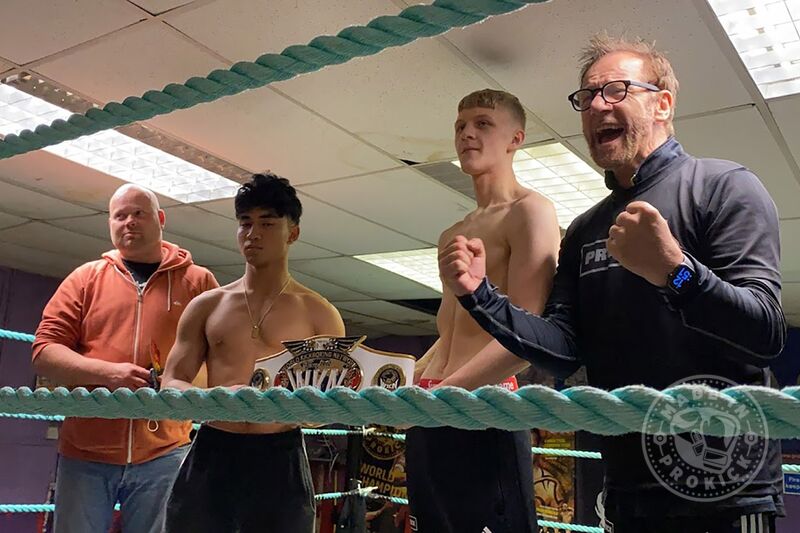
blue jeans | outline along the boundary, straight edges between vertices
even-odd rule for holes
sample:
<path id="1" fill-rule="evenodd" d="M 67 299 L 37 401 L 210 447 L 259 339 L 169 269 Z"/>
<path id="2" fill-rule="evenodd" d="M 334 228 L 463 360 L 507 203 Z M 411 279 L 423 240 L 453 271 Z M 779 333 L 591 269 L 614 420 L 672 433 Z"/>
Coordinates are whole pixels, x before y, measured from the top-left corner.
<path id="1" fill-rule="evenodd" d="M 77 460 L 60 456 L 56 480 L 54 533 L 103 533 L 108 531 L 112 521 L 114 504 L 119 500 L 121 507 L 123 533 L 162 533 L 164 526 L 166 503 L 181 463 L 189 448 L 187 445 L 175 449 L 162 456 L 141 464 L 117 465 Z"/>

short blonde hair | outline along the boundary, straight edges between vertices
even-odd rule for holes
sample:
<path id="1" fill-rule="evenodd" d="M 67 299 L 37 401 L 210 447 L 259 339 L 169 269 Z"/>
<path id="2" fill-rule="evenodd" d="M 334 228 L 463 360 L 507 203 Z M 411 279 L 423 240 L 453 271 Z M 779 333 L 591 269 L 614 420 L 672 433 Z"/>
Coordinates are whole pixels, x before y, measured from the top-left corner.
<path id="1" fill-rule="evenodd" d="M 479 107 L 484 108 L 494 109 L 499 106 L 509 111 L 513 118 L 518 122 L 524 131 L 526 127 L 526 117 L 524 109 L 517 97 L 507 92 L 487 88 L 485 89 L 473 92 L 464 97 L 458 104 L 458 111 Z"/>
<path id="2" fill-rule="evenodd" d="M 676 102 L 679 89 L 679 83 L 675 75 L 671 64 L 665 54 L 656 49 L 654 42 L 646 41 L 640 38 L 630 39 L 623 36 L 617 37 L 610 36 L 606 33 L 600 33 L 592 37 L 586 47 L 582 50 L 579 62 L 580 72 L 579 83 L 583 83 L 586 74 L 593 64 L 606 55 L 616 52 L 626 52 L 641 56 L 646 62 L 654 79 L 637 81 L 651 82 L 661 89 L 669 91 Z M 675 105 L 669 118 L 669 130 L 672 135 L 674 131 L 672 123 Z"/>

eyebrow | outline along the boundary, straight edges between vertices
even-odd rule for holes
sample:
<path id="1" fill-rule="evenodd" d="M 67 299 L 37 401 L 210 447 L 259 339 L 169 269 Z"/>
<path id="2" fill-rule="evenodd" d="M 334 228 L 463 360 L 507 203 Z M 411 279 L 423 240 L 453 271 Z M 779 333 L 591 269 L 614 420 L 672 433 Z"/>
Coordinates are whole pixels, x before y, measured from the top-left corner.
<path id="1" fill-rule="evenodd" d="M 470 118 L 470 120 L 486 119 L 485 120 L 493 121 L 493 119 L 490 115 L 486 114 L 480 114 Z M 454 125 L 458 125 L 467 121 L 463 119 L 457 119 L 454 124 Z"/>
<path id="2" fill-rule="evenodd" d="M 271 214 L 267 213 L 266 214 L 262 214 L 257 217 L 259 219 L 278 219 L 282 218 L 282 217 L 275 214 Z M 249 219 L 254 218 L 247 214 L 242 214 L 240 215 L 239 215 L 238 219 L 242 220 L 243 219 Z"/>

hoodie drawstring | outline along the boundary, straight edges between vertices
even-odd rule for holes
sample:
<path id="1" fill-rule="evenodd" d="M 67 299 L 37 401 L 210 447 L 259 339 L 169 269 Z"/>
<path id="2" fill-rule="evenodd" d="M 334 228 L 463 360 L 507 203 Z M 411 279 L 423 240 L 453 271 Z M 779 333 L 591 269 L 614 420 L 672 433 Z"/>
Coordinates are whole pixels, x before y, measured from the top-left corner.
<path id="1" fill-rule="evenodd" d="M 167 272 L 168 279 L 168 283 L 167 304 L 167 312 L 171 311 L 172 300 L 171 299 L 171 272 L 169 269 Z"/>

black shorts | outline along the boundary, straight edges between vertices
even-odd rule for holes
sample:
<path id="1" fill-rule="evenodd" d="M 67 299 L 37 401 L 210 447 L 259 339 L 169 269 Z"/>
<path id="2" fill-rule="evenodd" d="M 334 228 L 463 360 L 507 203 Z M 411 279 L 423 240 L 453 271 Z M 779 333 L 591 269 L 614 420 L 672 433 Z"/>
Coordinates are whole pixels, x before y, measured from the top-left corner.
<path id="1" fill-rule="evenodd" d="M 406 436 L 407 487 L 412 518 L 412 530 L 424 533 L 533 533 L 538 532 L 534 502 L 531 444 L 530 431 L 511 432 L 494 429 L 473 431 L 442 427 L 438 428 L 410 428 Z"/>
<path id="2" fill-rule="evenodd" d="M 315 521 L 315 505 L 312 481 L 302 434 L 299 429 L 277 434 L 238 434 L 203 426 L 197 433 L 191 449 L 182 464 L 167 505 L 166 533 L 217 533 L 237 532 L 313 533 Z"/>

